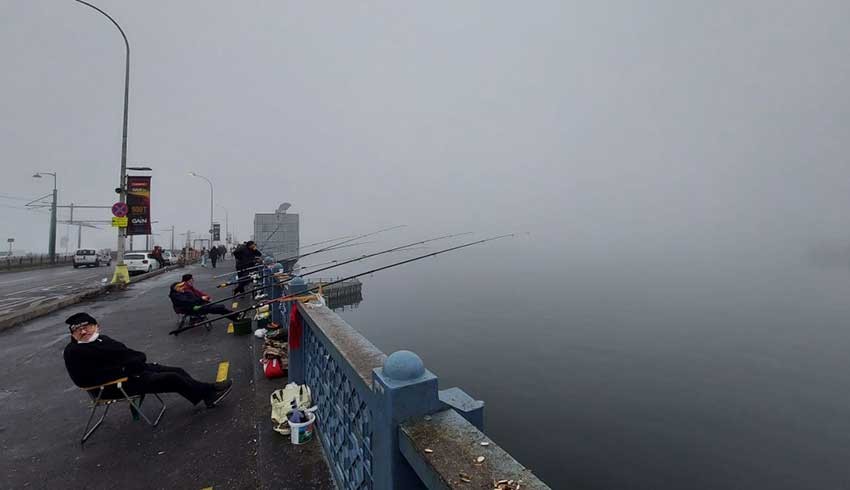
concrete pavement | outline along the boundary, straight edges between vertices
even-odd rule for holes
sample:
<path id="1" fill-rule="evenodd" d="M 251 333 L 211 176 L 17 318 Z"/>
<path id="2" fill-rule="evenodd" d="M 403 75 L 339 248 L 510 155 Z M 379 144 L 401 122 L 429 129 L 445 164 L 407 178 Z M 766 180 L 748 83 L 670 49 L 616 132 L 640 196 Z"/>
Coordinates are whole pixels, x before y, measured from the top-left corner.
<path id="1" fill-rule="evenodd" d="M 168 286 L 189 269 L 202 289 L 220 298 L 228 294 L 214 288 L 213 270 L 193 266 L 131 285 L 129 289 L 61 310 L 0 334 L 0 437 L 2 448 L 0 488 L 248 488 L 333 488 L 317 440 L 300 447 L 291 446 L 284 437 L 270 431 L 268 396 L 273 389 L 283 387 L 285 380 L 256 379 L 259 355 L 254 337 L 237 337 L 226 332 L 226 322 L 217 322 L 209 333 L 201 327 L 174 337 L 166 334 L 178 323 L 167 296 Z M 222 362 L 228 362 L 228 375 L 234 382 L 233 391 L 218 408 L 207 409 L 201 405 L 194 407 L 176 394 L 162 395 L 168 407 L 159 426 L 152 429 L 142 421 L 133 421 L 124 405 L 113 407 L 101 428 L 81 449 L 78 441 L 88 414 L 88 396 L 72 384 L 65 370 L 61 354 L 69 338 L 64 319 L 76 311 L 88 311 L 100 321 L 103 333 L 147 354 L 149 362 L 182 367 L 199 380 L 213 381 Z M 157 404 L 147 399 L 144 407 L 151 412 Z"/>
<path id="2" fill-rule="evenodd" d="M 20 309 L 39 305 L 75 292 L 84 288 L 98 286 L 103 278 L 112 279 L 113 267 L 84 268 L 74 269 L 70 264 L 65 267 L 57 267 L 5 273 L 0 274 L 0 316 L 7 314 Z"/>

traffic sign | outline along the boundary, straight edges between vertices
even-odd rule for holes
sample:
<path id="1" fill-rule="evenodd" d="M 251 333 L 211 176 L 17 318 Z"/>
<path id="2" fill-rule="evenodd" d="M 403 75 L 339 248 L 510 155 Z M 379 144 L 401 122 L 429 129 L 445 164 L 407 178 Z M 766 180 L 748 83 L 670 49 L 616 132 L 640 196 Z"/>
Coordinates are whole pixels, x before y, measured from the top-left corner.
<path id="1" fill-rule="evenodd" d="M 123 217 L 127 216 L 129 210 L 127 204 L 123 202 L 116 202 L 112 207 L 112 212 L 115 217 Z"/>
<path id="2" fill-rule="evenodd" d="M 126 217 L 113 217 L 112 220 L 112 227 L 126 228 L 128 225 L 128 218 Z"/>

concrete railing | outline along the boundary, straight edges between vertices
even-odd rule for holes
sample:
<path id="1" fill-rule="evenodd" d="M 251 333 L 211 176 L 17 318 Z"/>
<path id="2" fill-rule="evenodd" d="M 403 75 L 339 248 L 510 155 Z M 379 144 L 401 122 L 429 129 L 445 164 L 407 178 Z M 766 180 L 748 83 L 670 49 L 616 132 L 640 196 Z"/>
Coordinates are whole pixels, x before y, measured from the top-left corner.
<path id="1" fill-rule="evenodd" d="M 56 255 L 55 262 L 51 263 L 49 255 L 45 254 L 37 255 L 13 256 L 0 257 L 0 271 L 7 270 L 12 270 L 54 266 L 67 265 L 72 263 L 74 255 Z"/>
<path id="2" fill-rule="evenodd" d="M 474 400 L 458 388 L 439 391 L 437 376 L 425 368 L 421 359 L 411 351 L 398 351 L 388 357 L 329 308 L 299 304 L 296 308 L 296 322 L 289 325 L 289 380 L 310 386 L 317 409 L 319 438 L 338 487 L 344 489 L 492 488 L 499 480 L 521 482 L 521 488 L 549 488 L 483 434 L 483 402 Z M 272 308 L 275 321 L 288 321 L 290 305 Z M 308 285 L 297 278 L 288 285 L 288 293 L 303 292 Z M 469 486 L 473 482 L 484 482 L 487 486 Z M 275 295 L 284 292 L 275 286 Z"/>

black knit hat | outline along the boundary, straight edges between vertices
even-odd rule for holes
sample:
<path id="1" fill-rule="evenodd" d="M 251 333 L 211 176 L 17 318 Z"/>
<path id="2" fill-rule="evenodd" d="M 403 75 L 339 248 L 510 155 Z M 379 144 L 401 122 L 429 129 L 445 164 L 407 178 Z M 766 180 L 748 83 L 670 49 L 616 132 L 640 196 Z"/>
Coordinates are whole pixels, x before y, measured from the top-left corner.
<path id="1" fill-rule="evenodd" d="M 184 274 L 181 279 L 184 282 L 188 281 L 193 279 L 193 275 L 191 274 Z"/>
<path id="2" fill-rule="evenodd" d="M 68 324 L 70 329 L 92 324 L 97 324 L 97 320 L 89 314 L 84 312 L 80 312 L 73 315 L 67 318 L 65 322 Z"/>

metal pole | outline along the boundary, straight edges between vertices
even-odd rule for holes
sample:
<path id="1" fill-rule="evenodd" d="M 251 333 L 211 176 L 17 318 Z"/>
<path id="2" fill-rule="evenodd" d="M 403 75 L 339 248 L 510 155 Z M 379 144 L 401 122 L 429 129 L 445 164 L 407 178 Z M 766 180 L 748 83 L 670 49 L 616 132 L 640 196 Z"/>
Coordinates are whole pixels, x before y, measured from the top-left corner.
<path id="1" fill-rule="evenodd" d="M 120 191 L 119 198 L 119 202 L 126 203 L 126 175 L 128 111 L 129 78 L 130 56 L 130 49 L 128 40 L 121 26 L 110 16 L 106 12 L 95 6 L 83 0 L 74 0 L 79 3 L 87 6 L 99 12 L 111 21 L 119 31 L 124 41 L 126 50 L 125 63 L 125 80 L 123 110 L 122 145 L 121 164 L 119 182 Z M 123 261 L 125 248 L 126 228 L 118 227 L 117 256 L 117 263 L 112 282 L 126 283 L 128 276 L 126 272 L 126 266 Z M 123 272 L 119 274 L 119 270 Z"/>
<path id="2" fill-rule="evenodd" d="M 194 172 L 190 172 L 189 175 L 200 178 L 204 180 L 209 184 L 210 188 L 210 224 L 209 228 L 210 240 L 209 244 L 212 246 L 213 240 L 213 224 L 214 196 L 213 186 L 212 182 L 206 177 L 201 175 Z"/>
<path id="3" fill-rule="evenodd" d="M 51 208 L 50 236 L 49 249 L 50 262 L 51 264 L 55 263 L 56 247 L 56 239 L 57 215 L 56 217 L 57 209 L 57 180 L 55 172 L 53 175 L 54 181 L 54 185 L 52 197 L 53 197 Z"/>

